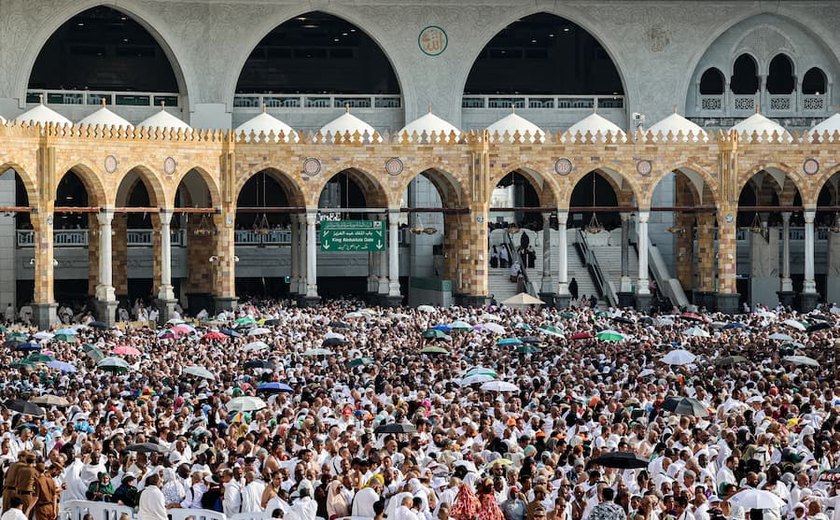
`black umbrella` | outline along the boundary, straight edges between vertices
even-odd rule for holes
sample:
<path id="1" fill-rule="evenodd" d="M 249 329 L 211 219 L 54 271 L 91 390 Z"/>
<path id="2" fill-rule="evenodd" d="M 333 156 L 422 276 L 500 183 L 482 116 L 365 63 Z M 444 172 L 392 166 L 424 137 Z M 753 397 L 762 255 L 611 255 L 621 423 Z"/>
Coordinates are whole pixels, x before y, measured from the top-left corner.
<path id="1" fill-rule="evenodd" d="M 810 325 L 806 328 L 806 332 L 810 334 L 817 331 L 831 328 L 831 324 L 824 322 L 818 322 Z"/>
<path id="2" fill-rule="evenodd" d="M 634 323 L 631 319 L 625 317 L 619 316 L 617 317 L 611 318 L 614 322 L 631 325 Z"/>
<path id="3" fill-rule="evenodd" d="M 350 325 L 347 323 L 340 321 L 333 321 L 329 323 L 330 327 L 338 329 L 349 329 Z"/>
<path id="4" fill-rule="evenodd" d="M 169 451 L 161 445 L 153 443 L 140 443 L 138 444 L 131 444 L 124 448 L 128 451 L 132 451 L 140 453 L 164 453 Z"/>
<path id="5" fill-rule="evenodd" d="M 344 339 L 335 337 L 331 337 L 326 339 L 325 339 L 322 344 L 323 347 L 338 346 L 344 345 L 347 342 Z"/>
<path id="6" fill-rule="evenodd" d="M 264 322 L 264 325 L 269 326 L 277 326 L 281 325 L 281 320 L 277 319 L 269 319 Z"/>
<path id="7" fill-rule="evenodd" d="M 247 361 L 244 365 L 244 369 L 267 369 L 272 370 L 276 368 L 276 366 L 273 362 L 266 360 L 253 360 Z"/>
<path id="8" fill-rule="evenodd" d="M 665 399 L 662 408 L 665 410 L 682 415 L 687 415 L 697 417 L 705 417 L 709 415 L 707 410 L 704 404 L 695 398 L 684 398 L 669 397 Z"/>
<path id="9" fill-rule="evenodd" d="M 591 464 L 596 464 L 605 467 L 624 469 L 632 469 L 647 468 L 649 463 L 647 459 L 641 457 L 631 452 L 616 451 L 602 455 L 590 461 Z"/>
<path id="10" fill-rule="evenodd" d="M 416 429 L 414 425 L 409 423 L 389 423 L 391 424 L 380 425 L 374 429 L 374 434 L 389 434 L 412 433 L 416 432 Z"/>
<path id="11" fill-rule="evenodd" d="M 22 414 L 36 416 L 44 416 L 45 414 L 43 409 L 36 404 L 21 400 L 14 400 L 10 399 L 3 402 L 3 407 Z"/>
<path id="12" fill-rule="evenodd" d="M 26 342 L 26 340 L 16 337 L 9 339 L 5 341 L 4 345 L 7 347 L 15 347 L 18 345 Z"/>
<path id="13" fill-rule="evenodd" d="M 543 339 L 533 336 L 527 336 L 519 338 L 523 343 L 530 344 L 539 344 L 543 343 Z"/>
<path id="14" fill-rule="evenodd" d="M 639 322 L 644 325 L 653 325 L 654 323 L 654 319 L 648 316 L 644 317 L 640 318 Z"/>
<path id="15" fill-rule="evenodd" d="M 100 329 L 109 329 L 108 325 L 103 322 L 99 321 L 93 321 L 88 324 L 89 327 Z"/>

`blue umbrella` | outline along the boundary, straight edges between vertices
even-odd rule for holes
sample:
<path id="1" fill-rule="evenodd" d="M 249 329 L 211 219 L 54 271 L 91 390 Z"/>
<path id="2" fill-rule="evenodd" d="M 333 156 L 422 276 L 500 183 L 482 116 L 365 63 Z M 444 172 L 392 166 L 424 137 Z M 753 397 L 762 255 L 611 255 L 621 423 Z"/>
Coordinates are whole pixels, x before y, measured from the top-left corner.
<path id="1" fill-rule="evenodd" d="M 278 382 L 269 382 L 265 383 L 262 383 L 257 386 L 257 392 L 277 393 L 284 392 L 293 393 L 293 389 L 287 384 Z"/>
<path id="2" fill-rule="evenodd" d="M 438 330 L 447 334 L 452 330 L 450 326 L 445 324 L 441 324 L 430 327 L 434 330 Z"/>
<path id="3" fill-rule="evenodd" d="M 76 372 L 76 367 L 69 363 L 61 361 L 56 360 L 48 363 L 47 366 L 52 369 L 59 370 L 66 373 L 72 373 Z"/>
<path id="4" fill-rule="evenodd" d="M 15 348 L 16 351 L 23 351 L 28 352 L 40 350 L 42 347 L 38 344 L 34 342 L 28 342 L 26 343 L 18 344 Z"/>
<path id="5" fill-rule="evenodd" d="M 739 329 L 743 329 L 747 328 L 745 324 L 738 322 L 731 322 L 733 323 L 728 323 L 721 328 L 724 330 Z"/>
<path id="6" fill-rule="evenodd" d="M 56 334 L 73 335 L 77 335 L 77 331 L 75 329 L 71 328 L 66 328 L 58 330 L 54 333 Z"/>
<path id="7" fill-rule="evenodd" d="M 233 330 L 229 329 L 219 329 L 219 333 L 220 332 L 230 337 L 241 337 L 241 334 Z"/>
<path id="8" fill-rule="evenodd" d="M 495 345 L 502 346 L 521 345 L 522 341 L 516 338 L 504 338 L 497 341 Z"/>

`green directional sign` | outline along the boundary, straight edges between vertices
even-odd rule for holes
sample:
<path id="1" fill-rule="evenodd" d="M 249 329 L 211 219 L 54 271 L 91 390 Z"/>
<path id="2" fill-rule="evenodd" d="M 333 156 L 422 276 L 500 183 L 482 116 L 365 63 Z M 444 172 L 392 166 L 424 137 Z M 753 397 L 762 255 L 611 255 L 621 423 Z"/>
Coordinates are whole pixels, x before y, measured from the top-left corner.
<path id="1" fill-rule="evenodd" d="M 369 252 L 384 251 L 386 244 L 386 227 L 383 221 L 377 220 L 347 220 L 343 221 L 322 221 L 320 234 L 321 250 L 326 251 L 351 252 Z"/>

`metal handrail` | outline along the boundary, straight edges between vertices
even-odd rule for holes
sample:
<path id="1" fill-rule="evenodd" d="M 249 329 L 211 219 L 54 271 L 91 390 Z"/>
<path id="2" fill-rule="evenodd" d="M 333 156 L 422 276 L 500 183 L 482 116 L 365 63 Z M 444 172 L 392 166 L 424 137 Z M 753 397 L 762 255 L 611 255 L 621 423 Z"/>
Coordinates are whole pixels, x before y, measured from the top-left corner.
<path id="1" fill-rule="evenodd" d="M 618 299 L 613 288 L 608 282 L 597 260 L 596 256 L 589 246 L 584 232 L 579 228 L 577 232 L 578 236 L 577 244 L 581 251 L 585 263 L 589 269 L 600 291 L 602 296 L 606 298 L 610 306 L 617 306 Z"/>
<path id="2" fill-rule="evenodd" d="M 316 109 L 356 108 L 391 109 L 402 107 L 402 99 L 400 95 L 384 95 L 366 94 L 356 95 L 334 94 L 235 94 L 234 99 L 234 109 L 260 109 L 264 106 L 268 108 L 293 108 Z"/>
<path id="3" fill-rule="evenodd" d="M 506 230 L 504 234 L 506 244 L 511 253 L 512 258 L 518 260 L 524 280 L 527 293 L 532 296 L 536 295 L 532 284 L 528 276 L 526 267 L 527 266 L 518 250 L 514 248 L 513 242 L 511 238 L 510 233 Z M 525 232 L 523 229 L 521 232 Z"/>
<path id="4" fill-rule="evenodd" d="M 179 93 L 161 92 L 133 92 L 111 91 L 68 90 L 46 89 L 33 89 L 27 91 L 27 103 L 36 104 L 42 102 L 54 105 L 79 105 L 98 106 L 104 100 L 107 105 L 148 107 L 160 106 L 163 102 L 167 107 L 179 107 Z"/>
<path id="5" fill-rule="evenodd" d="M 602 109 L 617 108 L 624 108 L 624 95 L 558 95 L 546 94 L 524 95 L 515 94 L 507 95 L 471 95 L 467 94 L 462 97 L 462 109 L 509 109 L 513 108 L 526 109 L 589 110 L 596 108 Z"/>

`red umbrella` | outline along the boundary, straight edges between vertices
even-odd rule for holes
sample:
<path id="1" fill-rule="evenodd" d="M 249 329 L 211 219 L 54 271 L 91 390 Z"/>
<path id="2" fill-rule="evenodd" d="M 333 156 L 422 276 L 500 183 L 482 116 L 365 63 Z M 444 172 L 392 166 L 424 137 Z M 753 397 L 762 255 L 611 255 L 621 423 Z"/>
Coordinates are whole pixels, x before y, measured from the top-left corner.
<path id="1" fill-rule="evenodd" d="M 587 332 L 579 332 L 574 334 L 569 338 L 572 340 L 577 340 L 590 339 L 594 337 L 591 333 Z"/>
<path id="2" fill-rule="evenodd" d="M 223 340 L 227 339 L 228 336 L 218 331 L 211 331 L 204 335 L 202 339 L 209 340 Z"/>
<path id="3" fill-rule="evenodd" d="M 680 315 L 684 319 L 703 322 L 705 320 L 699 315 L 695 313 L 689 312 L 685 312 Z"/>
<path id="4" fill-rule="evenodd" d="M 127 346 L 119 346 L 113 349 L 113 354 L 117 355 L 134 356 L 140 356 L 141 352 L 137 349 L 133 347 Z"/>

